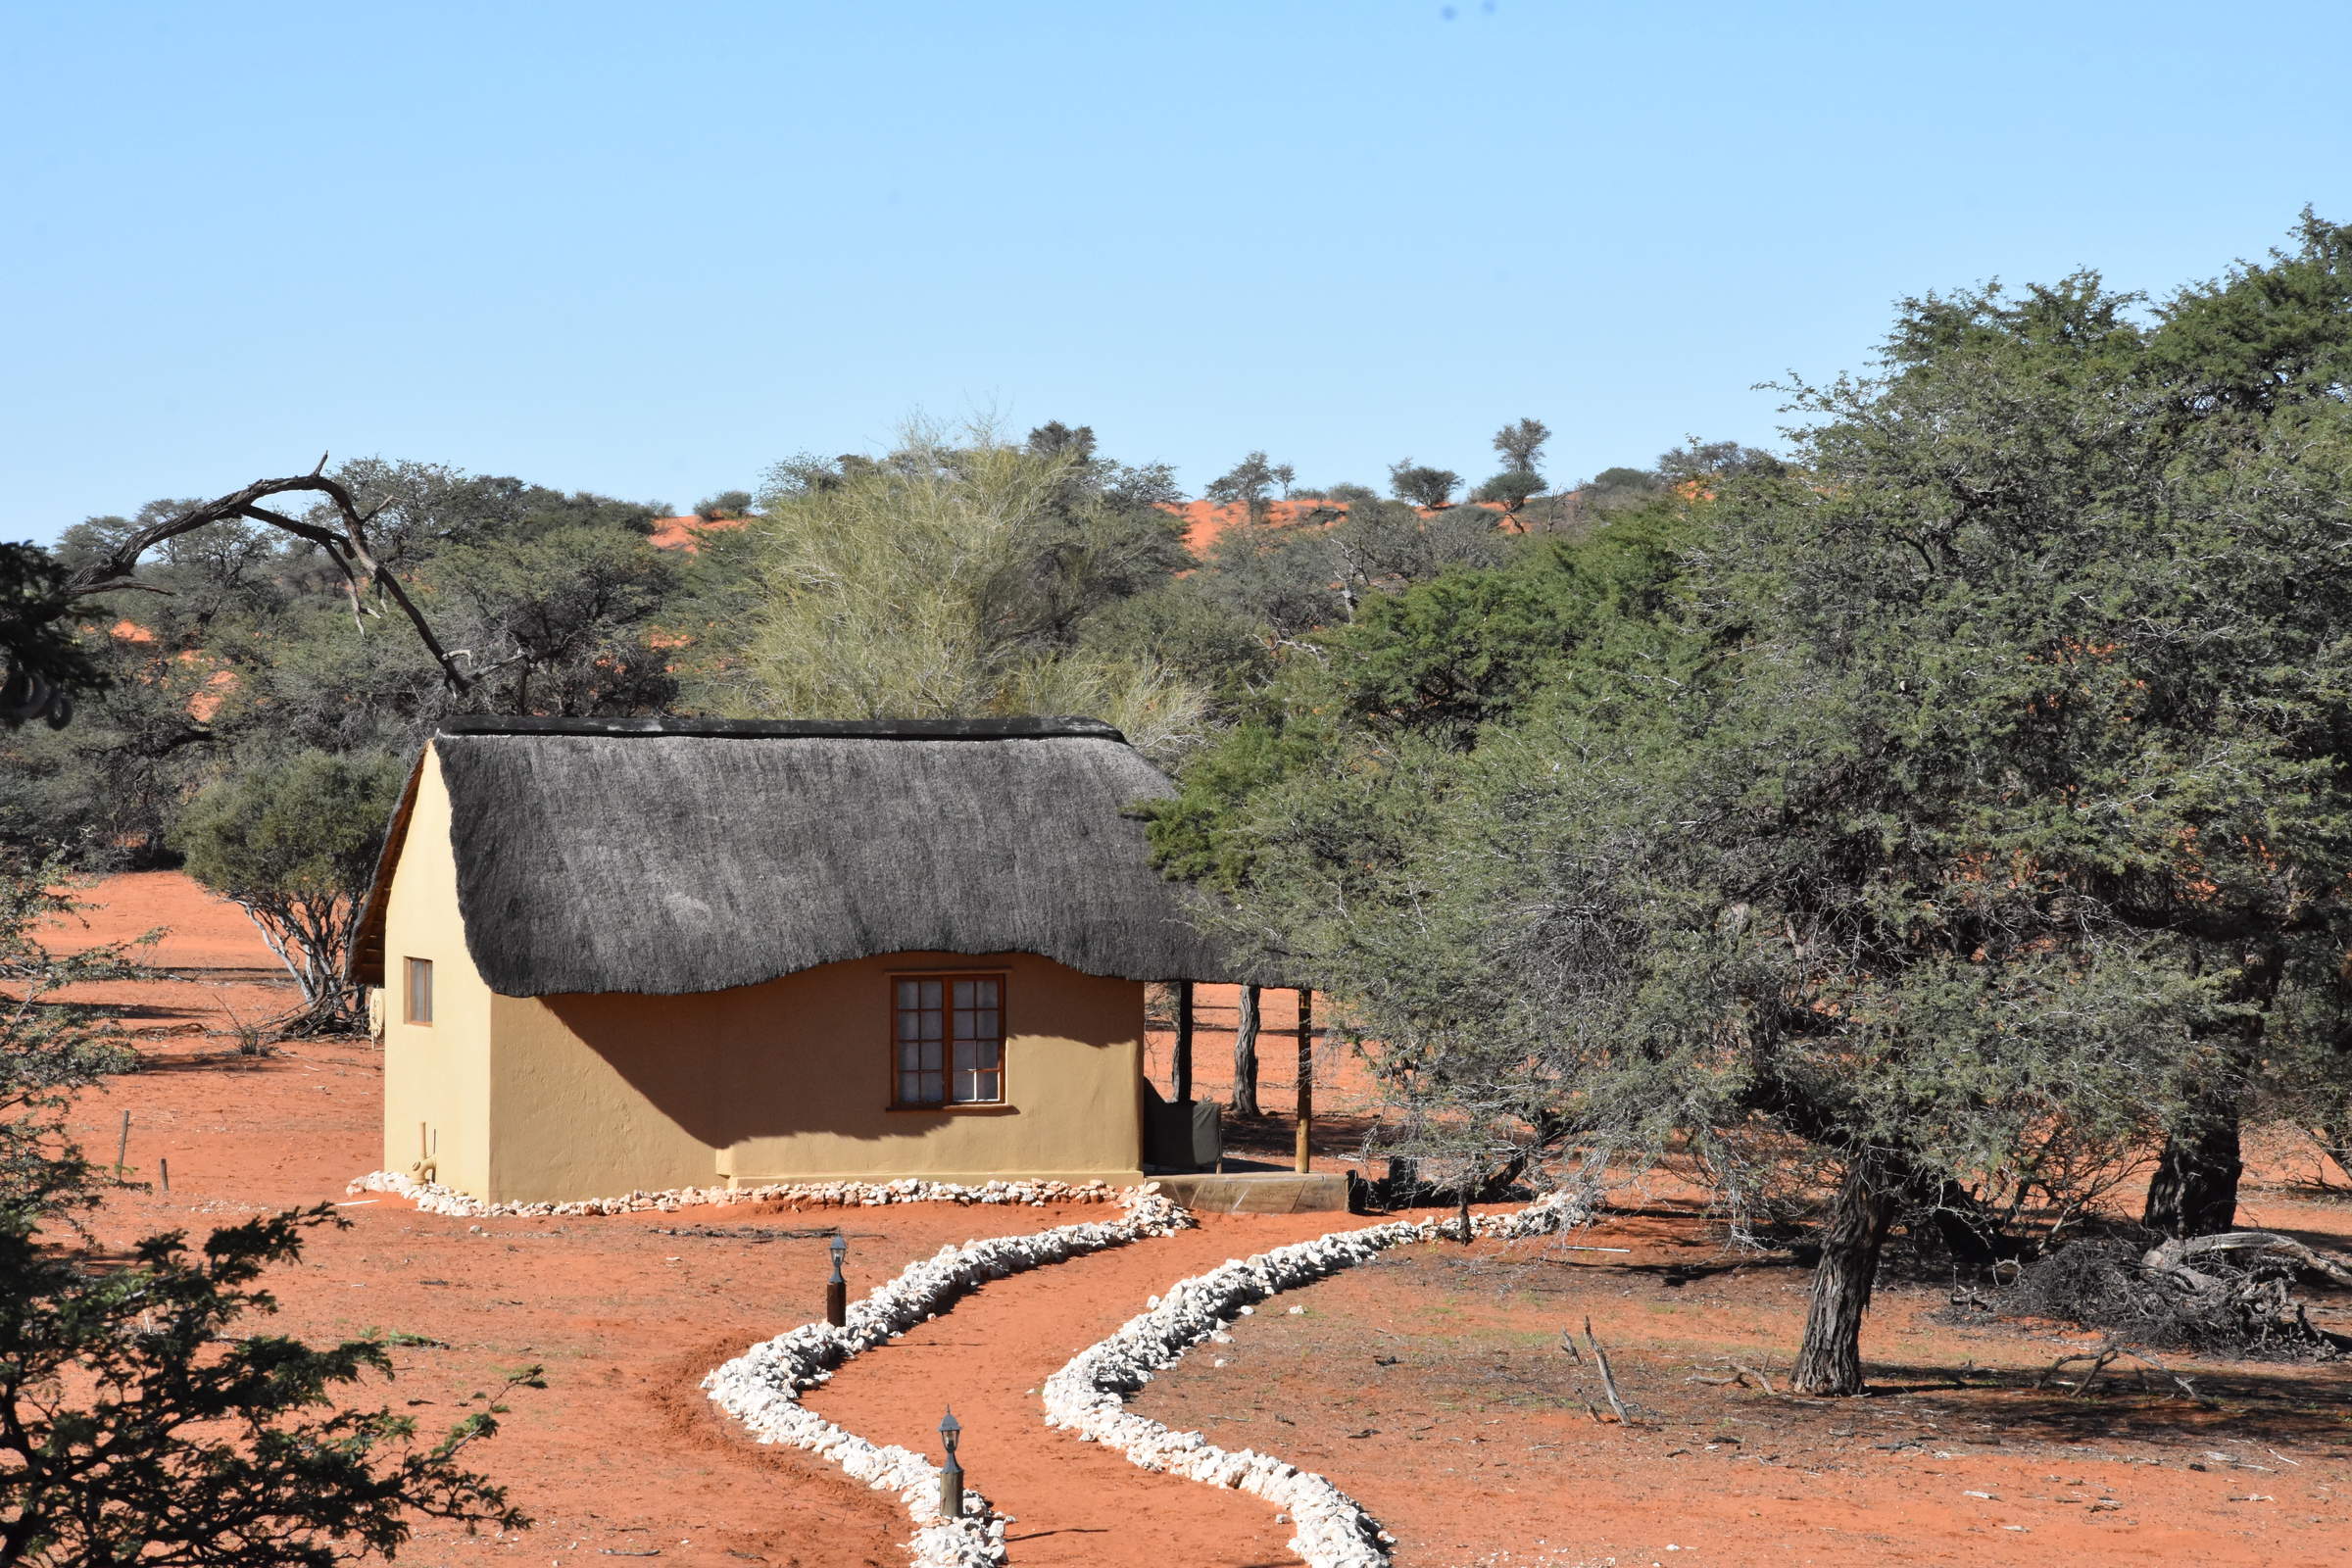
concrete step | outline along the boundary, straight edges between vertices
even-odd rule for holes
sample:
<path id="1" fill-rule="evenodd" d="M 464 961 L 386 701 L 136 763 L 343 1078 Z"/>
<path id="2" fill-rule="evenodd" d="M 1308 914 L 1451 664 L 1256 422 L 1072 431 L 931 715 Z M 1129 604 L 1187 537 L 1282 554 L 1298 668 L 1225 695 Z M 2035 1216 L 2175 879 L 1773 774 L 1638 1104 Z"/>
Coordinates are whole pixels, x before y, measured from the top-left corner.
<path id="1" fill-rule="evenodd" d="M 1348 1207 L 1348 1178 L 1345 1171 L 1304 1173 L 1272 1171 L 1158 1175 L 1151 1177 L 1170 1199 L 1196 1211 L 1222 1213 L 1249 1213 L 1346 1212 Z"/>

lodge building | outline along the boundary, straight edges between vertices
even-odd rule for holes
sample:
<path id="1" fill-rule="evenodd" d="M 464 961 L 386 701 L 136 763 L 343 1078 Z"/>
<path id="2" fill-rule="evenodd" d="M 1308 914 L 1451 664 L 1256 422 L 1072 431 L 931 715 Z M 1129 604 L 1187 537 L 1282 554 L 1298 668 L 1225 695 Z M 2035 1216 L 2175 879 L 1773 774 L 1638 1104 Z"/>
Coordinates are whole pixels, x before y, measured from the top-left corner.
<path id="1" fill-rule="evenodd" d="M 1154 1096 L 1143 1073 L 1147 981 L 1242 979 L 1203 929 L 1195 894 L 1153 871 L 1134 806 L 1174 790 L 1112 727 L 1088 719 L 776 722 L 477 718 L 447 721 L 419 754 L 389 834 L 354 945 L 354 978 L 381 990 L 385 1065 L 385 1169 L 415 1170 L 492 1202 L 558 1200 L 688 1186 L 913 1176 L 967 1183 L 1013 1176 L 1132 1183 L 1143 1173 Z"/>

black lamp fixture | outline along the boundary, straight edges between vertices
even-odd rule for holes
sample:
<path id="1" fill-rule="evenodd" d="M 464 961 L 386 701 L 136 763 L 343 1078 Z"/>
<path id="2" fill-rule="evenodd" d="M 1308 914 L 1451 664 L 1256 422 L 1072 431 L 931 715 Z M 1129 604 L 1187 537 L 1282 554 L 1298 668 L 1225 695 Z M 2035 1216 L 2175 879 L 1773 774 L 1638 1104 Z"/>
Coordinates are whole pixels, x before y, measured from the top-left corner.
<path id="1" fill-rule="evenodd" d="M 946 1452 L 941 1478 L 940 1509 L 944 1517 L 958 1518 L 963 1516 L 963 1472 L 956 1454 L 961 1428 L 950 1406 L 938 1427 Z"/>

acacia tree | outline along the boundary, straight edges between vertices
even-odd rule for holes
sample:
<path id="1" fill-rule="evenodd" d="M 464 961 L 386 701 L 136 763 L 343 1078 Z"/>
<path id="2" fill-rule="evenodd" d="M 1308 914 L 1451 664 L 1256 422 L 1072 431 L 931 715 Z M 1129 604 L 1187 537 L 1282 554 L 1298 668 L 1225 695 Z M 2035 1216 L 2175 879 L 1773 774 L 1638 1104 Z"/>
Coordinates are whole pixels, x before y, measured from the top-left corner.
<path id="1" fill-rule="evenodd" d="M 2231 1010 L 2204 1031 L 2205 1052 L 2183 1082 L 2183 1113 L 2170 1132 L 2149 1192 L 2145 1222 L 2179 1237 L 2231 1229 L 2241 1169 L 2239 1129 L 2274 1053 L 2309 1088 L 2352 1104 L 2352 1029 L 2345 1029 L 2341 760 L 2352 738 L 2342 688 L 2344 470 L 2352 456 L 2352 226 L 2327 222 L 2305 208 L 2289 248 L 2169 298 L 2145 346 L 2146 377 L 2161 399 L 2161 428 L 2184 509 L 2207 520 L 2198 546 L 2219 571 L 2189 570 L 2191 602 L 2224 615 L 2225 634 L 2174 645 L 2161 688 L 2172 744 L 2191 756 L 2225 747 L 2243 756 L 2237 788 L 2263 791 L 2271 811 L 2192 812 L 2180 829 L 2195 843 L 2170 877 L 2142 872 L 2130 883 L 2125 906 L 2139 922 L 2188 932 L 2230 991 Z M 2273 1027 L 2284 1017 L 2305 1023 L 2302 1036 Z"/>
<path id="2" fill-rule="evenodd" d="M 459 663 L 447 653 L 398 577 L 376 556 L 368 531 L 376 512 L 364 508 L 340 479 L 324 474 L 324 457 L 310 474 L 257 481 L 220 497 L 149 517 L 75 569 L 41 613 L 54 620 L 78 601 L 140 586 L 136 570 L 145 554 L 220 525 L 251 521 L 278 530 L 319 550 L 340 574 L 355 616 L 370 613 L 369 593 L 391 601 L 408 619 L 456 690 L 470 684 Z M 322 514 L 296 518 L 267 503 L 284 495 L 315 495 Z"/>
<path id="3" fill-rule="evenodd" d="M 1500 504 L 1508 526 L 1519 527 L 1518 515 L 1529 501 L 1544 492 L 1545 480 L 1537 468 L 1551 433 L 1543 422 L 1531 417 L 1524 417 L 1502 427 L 1493 438 L 1492 445 L 1504 462 L 1505 467 L 1479 487 L 1473 500 Z"/>
<path id="4" fill-rule="evenodd" d="M 1537 471 L 1544 451 L 1551 436 L 1548 426 L 1534 417 L 1523 417 L 1504 426 L 1493 437 L 1492 446 L 1504 461 L 1507 470 Z"/>
<path id="5" fill-rule="evenodd" d="M 7 667 L 0 679 L 0 722 L 13 726 L 40 716 L 61 727 L 71 716 L 74 690 L 87 687 L 95 674 L 85 657 L 75 656 L 67 618 L 82 602 L 128 590 L 158 590 L 139 576 L 141 560 L 157 548 L 201 553 L 208 529 L 234 536 L 228 550 L 250 555 L 245 524 L 262 524 L 312 546 L 336 569 L 356 618 L 374 612 L 373 600 L 389 600 L 411 623 L 452 689 L 463 693 L 470 684 L 462 666 L 444 648 L 400 580 L 377 559 L 368 530 L 381 507 L 365 508 L 339 479 L 324 474 L 325 457 L 310 474 L 260 480 L 208 502 L 152 508 L 138 519 L 88 533 L 79 562 L 69 571 L 27 545 L 0 546 L 0 654 Z M 314 514 L 296 518 L 269 504 L 285 495 L 317 496 Z"/>
<path id="6" fill-rule="evenodd" d="M 1442 510 L 1451 505 L 1452 492 L 1461 484 L 1460 475 L 1452 471 L 1417 464 L 1409 457 L 1392 466 L 1390 472 L 1393 493 L 1399 500 L 1425 510 Z"/>
<path id="7" fill-rule="evenodd" d="M 434 557 L 435 574 L 445 581 L 432 603 L 466 645 L 468 673 L 507 712 L 573 715 L 661 711 L 677 695 L 667 652 L 658 644 L 654 618 L 676 588 L 679 573 L 672 558 L 630 531 L 605 525 L 560 526 L 538 536 L 457 546 Z"/>
<path id="8" fill-rule="evenodd" d="M 1287 498 L 1296 479 L 1296 469 L 1288 464 L 1273 464 L 1263 450 L 1250 452 L 1241 463 L 1209 482 L 1203 493 L 1206 499 L 1221 504 L 1242 504 L 1248 522 L 1262 523 L 1269 514 L 1272 492 L 1278 487 Z"/>
<path id="9" fill-rule="evenodd" d="M 2340 371 L 2207 377 L 2204 386 L 2261 386 L 2290 423 L 2255 428 L 2179 370 L 2178 307 L 2151 333 L 2120 297 L 2085 275 L 2013 299 L 1989 290 L 1909 304 L 1877 377 L 1800 389 L 1795 464 L 1744 463 L 1686 499 L 1693 523 L 1668 590 L 1604 600 L 1525 696 L 1439 752 L 1430 733 L 1318 703 L 1282 766 L 1194 771 L 1241 787 L 1165 810 L 1154 828 L 1181 866 L 1188 820 L 1210 819 L 1204 861 L 1239 887 L 1251 929 L 1297 972 L 1312 972 L 1388 1050 L 1389 1081 L 1439 1129 L 1507 1129 L 1533 1158 L 1661 1149 L 1670 1132 L 1689 1139 L 1735 1206 L 1792 1150 L 1819 1198 L 1821 1252 L 1795 1382 L 1819 1394 L 1860 1390 L 1860 1329 L 1888 1229 L 1906 1215 L 1972 1262 L 2018 1239 L 1997 1232 L 2032 1200 L 2064 1218 L 2170 1130 L 2150 1218 L 2184 1231 L 2227 1226 L 2234 1202 L 2236 1115 L 2296 978 L 2333 970 L 2345 946 L 2352 809 L 2338 760 L 2351 753 L 2352 435 Z M 2219 359 L 2285 339 L 2319 365 L 2310 323 L 2227 344 Z M 1382 664 L 1475 669 L 1478 660 L 1405 654 Z M 1483 644 L 1432 615 L 1395 629 Z"/>
<path id="10" fill-rule="evenodd" d="M 364 1026 L 358 990 L 348 979 L 348 962 L 362 908 L 405 773 L 396 759 L 383 754 L 347 756 L 308 751 L 252 763 L 206 789 L 186 810 L 175 833 L 191 877 L 243 908 L 263 938 L 300 985 L 304 1005 L 279 1027 L 294 1034 L 345 1031 Z"/>
<path id="11" fill-rule="evenodd" d="M 759 590 L 740 650 L 712 693 L 713 705 L 736 710 L 858 718 L 1017 713 L 1089 713 L 1113 722 L 1147 752 L 1167 759 L 1197 741 L 1208 697 L 1147 648 L 1111 649 L 1078 634 L 1091 612 L 1168 580 L 1185 556 L 1178 519 L 1127 490 L 1132 483 L 1151 491 L 1153 475 L 1094 460 L 1077 441 L 1012 445 L 984 430 L 959 447 L 915 430 L 904 446 L 881 459 L 835 465 L 781 464 L 747 541 Z"/>

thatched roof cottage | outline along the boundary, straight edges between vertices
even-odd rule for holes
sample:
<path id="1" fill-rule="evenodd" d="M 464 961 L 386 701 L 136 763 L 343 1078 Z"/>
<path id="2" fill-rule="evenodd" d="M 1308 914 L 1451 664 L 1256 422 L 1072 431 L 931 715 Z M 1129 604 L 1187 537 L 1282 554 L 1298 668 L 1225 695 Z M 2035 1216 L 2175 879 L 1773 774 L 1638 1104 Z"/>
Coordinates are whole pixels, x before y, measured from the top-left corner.
<path id="1" fill-rule="evenodd" d="M 1088 719 L 892 722 L 470 719 L 448 722 L 417 758 L 363 915 L 354 975 L 384 990 L 387 1169 L 429 1158 L 439 1181 L 491 1200 L 546 1200 L 731 1181 L 1035 1176 L 1132 1182 L 1143 1165 L 1145 981 L 1234 977 L 1188 912 L 1189 893 L 1153 872 L 1131 805 L 1173 788 L 1110 727 Z"/>

